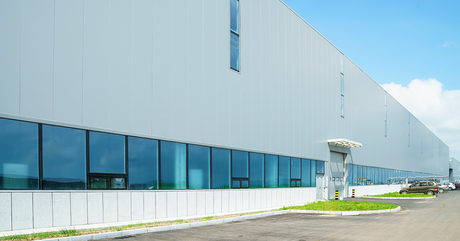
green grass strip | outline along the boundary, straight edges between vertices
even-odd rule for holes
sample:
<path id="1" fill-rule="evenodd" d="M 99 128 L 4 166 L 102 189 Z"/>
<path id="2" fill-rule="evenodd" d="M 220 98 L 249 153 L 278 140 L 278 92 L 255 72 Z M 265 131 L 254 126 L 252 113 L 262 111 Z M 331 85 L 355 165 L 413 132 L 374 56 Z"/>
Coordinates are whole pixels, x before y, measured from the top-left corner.
<path id="1" fill-rule="evenodd" d="M 388 193 L 377 195 L 367 195 L 365 196 L 374 197 L 393 197 L 402 198 L 419 197 L 433 197 L 433 195 L 421 194 L 399 194 L 399 192 L 391 192 L 393 193 Z"/>
<path id="2" fill-rule="evenodd" d="M 63 229 L 58 231 L 52 232 L 47 232 L 27 234 L 4 236 L 0 237 L 0 240 L 19 240 L 24 241 L 55 238 L 93 234 L 119 231 L 146 228 L 165 226 L 172 225 L 190 223 L 206 221 L 240 216 L 249 215 L 267 212 L 271 212 L 272 210 L 264 211 L 254 212 L 235 214 L 220 216 L 210 216 L 201 218 L 191 219 L 185 219 L 161 222 L 141 223 L 132 224 L 121 226 L 110 227 L 101 229 L 84 229 L 80 230 L 74 229 Z"/>
<path id="3" fill-rule="evenodd" d="M 332 200 L 327 201 L 321 201 L 308 204 L 302 206 L 298 206 L 284 207 L 280 210 L 287 210 L 291 209 L 302 210 L 307 210 L 328 211 L 357 211 L 378 210 L 393 209 L 398 207 L 397 205 L 384 203 L 366 202 L 350 201 Z"/>

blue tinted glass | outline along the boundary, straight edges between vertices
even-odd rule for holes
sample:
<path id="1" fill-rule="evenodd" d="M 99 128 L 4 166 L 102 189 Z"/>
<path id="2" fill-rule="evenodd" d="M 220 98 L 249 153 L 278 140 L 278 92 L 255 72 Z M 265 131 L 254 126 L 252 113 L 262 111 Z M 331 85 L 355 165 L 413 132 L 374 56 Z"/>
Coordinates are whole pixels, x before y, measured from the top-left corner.
<path id="1" fill-rule="evenodd" d="M 244 188 L 248 188 L 249 186 L 248 181 L 246 180 L 242 180 L 241 183 L 241 187 Z"/>
<path id="2" fill-rule="evenodd" d="M 356 171 L 358 171 L 358 167 L 355 165 L 353 165 L 353 185 L 357 185 L 358 172 Z"/>
<path id="3" fill-rule="evenodd" d="M 320 174 L 324 174 L 324 162 L 322 161 L 316 161 L 316 166 L 317 164 L 316 171 L 317 169 L 316 173 Z"/>
<path id="4" fill-rule="evenodd" d="M 159 188 L 158 173 L 158 157 L 159 153 L 158 146 L 159 145 L 157 140 L 145 139 L 144 138 L 128 137 L 128 152 L 129 174 L 129 189 L 136 190 L 154 190 Z"/>
<path id="5" fill-rule="evenodd" d="M 39 185 L 38 178 L 39 178 L 38 167 L 38 124 L 4 119 L 0 119 L 0 189 L 38 189 Z"/>
<path id="6" fill-rule="evenodd" d="M 230 18 L 231 16 L 230 22 L 230 26 L 231 30 L 235 32 L 235 33 L 239 33 L 239 1 L 237 0 L 230 0 Z"/>
<path id="7" fill-rule="evenodd" d="M 161 141 L 161 160 L 160 158 L 161 166 L 161 181 L 161 189 L 186 189 L 186 144 L 170 142 L 165 141 Z"/>
<path id="8" fill-rule="evenodd" d="M 289 187 L 290 185 L 290 158 L 288 157 L 280 156 L 279 159 L 279 187 Z"/>
<path id="9" fill-rule="evenodd" d="M 239 36 L 238 36 L 231 32 L 230 56 L 231 54 L 230 63 L 230 67 L 238 71 L 240 70 L 239 65 Z"/>
<path id="10" fill-rule="evenodd" d="M 232 187 L 235 188 L 240 188 L 240 180 L 233 180 L 232 183 Z"/>
<path id="11" fill-rule="evenodd" d="M 250 153 L 250 187 L 253 188 L 263 188 L 264 186 L 264 156 L 263 154 L 255 153 Z"/>
<path id="12" fill-rule="evenodd" d="M 230 188 L 230 163 L 231 151 L 226 149 L 212 148 L 212 189 L 226 189 Z"/>
<path id="13" fill-rule="evenodd" d="M 189 189 L 210 189 L 210 147 L 199 146 L 193 145 L 188 145 L 188 155 L 189 161 L 188 165 L 189 171 Z"/>
<path id="14" fill-rule="evenodd" d="M 356 178 L 357 185 L 362 185 L 362 181 L 361 181 L 363 176 L 362 175 L 362 166 L 357 166 L 357 180 Z"/>
<path id="15" fill-rule="evenodd" d="M 298 158 L 291 158 L 291 179 L 300 179 L 301 177 L 300 159 Z"/>
<path id="16" fill-rule="evenodd" d="M 350 186 L 353 185 L 353 165 L 350 164 L 348 167 L 348 175 L 349 181 L 348 181 Z"/>
<path id="17" fill-rule="evenodd" d="M 247 178 L 249 177 L 248 166 L 248 152 L 238 151 L 233 150 L 232 153 L 232 177 L 235 178 Z"/>
<path id="18" fill-rule="evenodd" d="M 265 155 L 265 187 L 269 188 L 278 187 L 278 156 L 272 155 Z"/>
<path id="19" fill-rule="evenodd" d="M 43 155 L 43 189 L 86 189 L 86 131 L 82 130 L 46 125 L 42 125 Z"/>
<path id="20" fill-rule="evenodd" d="M 367 170 L 366 169 L 367 173 L 366 179 L 367 177 L 366 184 L 369 185 L 370 185 L 371 179 L 371 168 L 369 167 L 366 168 Z"/>
<path id="21" fill-rule="evenodd" d="M 311 161 L 311 185 L 312 187 L 316 186 L 316 161 L 312 160 Z"/>
<path id="22" fill-rule="evenodd" d="M 310 164 L 310 160 L 302 159 L 302 178 L 301 183 L 302 181 L 302 187 L 310 187 L 311 185 L 311 179 Z"/>
<path id="23" fill-rule="evenodd" d="M 104 173 L 125 174 L 125 137 L 121 135 L 112 134 L 97 132 L 89 132 L 89 143 L 90 165 L 90 173 Z"/>

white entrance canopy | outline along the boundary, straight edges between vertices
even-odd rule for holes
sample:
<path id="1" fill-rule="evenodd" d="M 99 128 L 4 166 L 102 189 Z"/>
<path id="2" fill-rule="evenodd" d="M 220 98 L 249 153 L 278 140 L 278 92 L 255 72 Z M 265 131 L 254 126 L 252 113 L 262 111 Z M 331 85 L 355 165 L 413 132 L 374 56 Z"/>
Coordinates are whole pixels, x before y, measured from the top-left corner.
<path id="1" fill-rule="evenodd" d="M 361 147 L 362 147 L 362 143 L 357 142 L 342 138 L 338 138 L 340 139 L 331 139 L 327 140 L 328 144 L 334 146 L 342 147 L 346 148 Z"/>

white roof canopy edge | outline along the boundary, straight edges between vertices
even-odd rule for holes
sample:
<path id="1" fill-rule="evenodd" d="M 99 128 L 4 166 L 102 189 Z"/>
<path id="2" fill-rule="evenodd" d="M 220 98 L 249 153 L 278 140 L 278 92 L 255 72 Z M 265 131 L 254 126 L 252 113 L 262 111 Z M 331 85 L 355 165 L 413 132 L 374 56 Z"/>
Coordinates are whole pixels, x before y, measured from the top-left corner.
<path id="1" fill-rule="evenodd" d="M 328 139 L 327 141 L 329 145 L 341 147 L 348 148 L 358 147 L 362 147 L 363 145 L 364 144 L 354 141 L 352 141 L 347 139 L 341 138 L 337 138 L 339 139 Z"/>

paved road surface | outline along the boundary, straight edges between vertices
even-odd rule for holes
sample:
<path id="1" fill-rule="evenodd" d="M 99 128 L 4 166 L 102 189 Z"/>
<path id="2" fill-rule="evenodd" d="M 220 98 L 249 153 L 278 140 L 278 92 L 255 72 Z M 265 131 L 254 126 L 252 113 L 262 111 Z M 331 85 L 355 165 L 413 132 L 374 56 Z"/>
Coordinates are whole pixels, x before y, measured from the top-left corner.
<path id="1" fill-rule="evenodd" d="M 402 211 L 397 213 L 351 216 L 318 215 L 300 214 L 287 214 L 230 223 L 162 232 L 110 239 L 109 240 L 123 239 L 127 241 L 162 240 L 299 240 L 405 240 L 429 240 L 456 241 L 460 240 L 460 191 L 452 191 L 438 195 L 437 199 L 417 200 L 389 200 L 355 199 L 361 201 L 368 201 L 393 203 L 402 207 Z"/>

